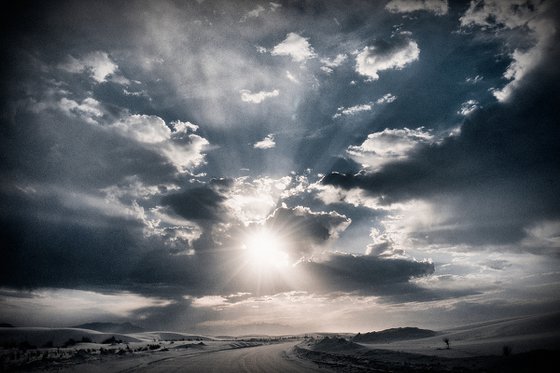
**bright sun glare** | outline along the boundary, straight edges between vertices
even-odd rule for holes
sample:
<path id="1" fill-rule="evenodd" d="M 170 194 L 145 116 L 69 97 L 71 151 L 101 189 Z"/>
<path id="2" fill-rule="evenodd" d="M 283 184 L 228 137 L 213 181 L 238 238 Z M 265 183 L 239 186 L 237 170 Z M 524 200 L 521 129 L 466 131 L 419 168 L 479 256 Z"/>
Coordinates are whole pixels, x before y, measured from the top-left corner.
<path id="1" fill-rule="evenodd" d="M 247 258 L 253 266 L 259 269 L 267 269 L 288 266 L 288 256 L 285 251 L 285 244 L 280 236 L 267 229 L 263 228 L 248 235 L 244 242 L 243 248 L 246 250 Z"/>

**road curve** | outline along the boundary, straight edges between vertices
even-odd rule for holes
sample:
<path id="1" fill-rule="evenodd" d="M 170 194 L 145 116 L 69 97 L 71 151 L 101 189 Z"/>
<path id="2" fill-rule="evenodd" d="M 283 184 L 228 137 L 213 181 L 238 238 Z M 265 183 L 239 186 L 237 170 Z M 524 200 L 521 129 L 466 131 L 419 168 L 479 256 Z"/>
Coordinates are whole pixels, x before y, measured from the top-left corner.
<path id="1" fill-rule="evenodd" d="M 294 343 L 284 343 L 237 349 L 205 353 L 194 355 L 184 355 L 154 362 L 133 370 L 137 372 L 180 372 L 227 373 L 248 372 L 252 373 L 256 372 L 271 373 L 300 372 L 304 373 L 309 372 L 326 372 L 329 371 L 318 367 L 311 362 L 303 361 L 294 357 L 287 352 L 293 347 Z"/>

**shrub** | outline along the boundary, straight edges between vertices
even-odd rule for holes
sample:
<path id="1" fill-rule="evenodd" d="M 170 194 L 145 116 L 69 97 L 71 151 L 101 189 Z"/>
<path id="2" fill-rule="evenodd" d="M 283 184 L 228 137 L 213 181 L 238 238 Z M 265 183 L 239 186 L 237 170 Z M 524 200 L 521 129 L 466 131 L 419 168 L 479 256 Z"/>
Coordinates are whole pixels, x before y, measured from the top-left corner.
<path id="1" fill-rule="evenodd" d="M 21 342 L 18 346 L 19 349 L 22 350 L 26 351 L 27 350 L 34 349 L 38 348 L 34 345 L 32 345 L 27 341 L 23 341 L 25 342 Z"/>
<path id="2" fill-rule="evenodd" d="M 122 341 L 115 338 L 115 336 L 111 336 L 113 337 L 108 338 L 101 343 L 104 344 L 113 344 L 122 343 Z"/>
<path id="3" fill-rule="evenodd" d="M 81 338 L 81 342 L 84 343 L 92 343 L 92 339 L 88 337 L 84 336 Z"/>
<path id="4" fill-rule="evenodd" d="M 76 341 L 72 338 L 69 339 L 65 342 L 63 343 L 62 347 L 67 348 L 65 347 L 70 347 L 75 345 L 79 342 Z"/>
<path id="5" fill-rule="evenodd" d="M 502 348 L 503 357 L 504 356 L 510 356 L 512 352 L 512 347 L 508 345 L 504 345 Z"/>

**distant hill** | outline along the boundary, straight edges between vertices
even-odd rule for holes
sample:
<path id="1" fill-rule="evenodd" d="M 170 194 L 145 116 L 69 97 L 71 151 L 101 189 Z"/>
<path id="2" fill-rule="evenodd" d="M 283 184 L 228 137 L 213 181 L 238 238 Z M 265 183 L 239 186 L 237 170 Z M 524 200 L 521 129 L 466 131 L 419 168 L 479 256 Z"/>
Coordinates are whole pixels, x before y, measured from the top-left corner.
<path id="1" fill-rule="evenodd" d="M 329 338 L 328 336 L 318 340 L 312 342 L 311 347 L 313 350 L 324 351 L 324 352 L 333 351 L 339 352 L 343 351 L 360 350 L 365 347 L 358 344 L 339 337 L 335 337 Z"/>
<path id="2" fill-rule="evenodd" d="M 370 332 L 363 334 L 359 333 L 352 338 L 352 342 L 365 343 L 387 343 L 395 341 L 405 340 L 426 338 L 435 336 L 437 334 L 435 331 L 413 327 L 404 327 L 400 328 L 393 328 L 384 330 L 377 332 Z"/>
<path id="3" fill-rule="evenodd" d="M 72 326 L 72 328 L 88 329 L 97 331 L 105 333 L 119 333 L 123 334 L 136 333 L 140 333 L 145 331 L 144 329 L 138 326 L 132 324 L 128 322 L 117 324 L 119 323 L 99 322 L 91 322 L 93 323 L 88 323 Z"/>

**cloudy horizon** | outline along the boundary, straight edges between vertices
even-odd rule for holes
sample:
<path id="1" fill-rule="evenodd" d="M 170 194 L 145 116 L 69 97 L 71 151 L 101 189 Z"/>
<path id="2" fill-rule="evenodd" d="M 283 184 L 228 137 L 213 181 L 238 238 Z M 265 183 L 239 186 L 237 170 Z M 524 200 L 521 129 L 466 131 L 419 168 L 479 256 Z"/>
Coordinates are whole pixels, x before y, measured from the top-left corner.
<path id="1" fill-rule="evenodd" d="M 556 312 L 560 303 L 560 166 L 558 5 L 551 1 L 488 0 L 484 1 L 200 1 L 57 2 L 47 5 L 23 3 L 3 21 L 2 108 L 0 215 L 2 258 L 0 265 L 0 321 L 23 326 L 66 326 L 95 321 L 132 322 L 147 328 L 218 334 L 270 333 L 279 334 L 325 331 L 361 332 L 406 325 L 437 329 L 485 320 Z"/>

